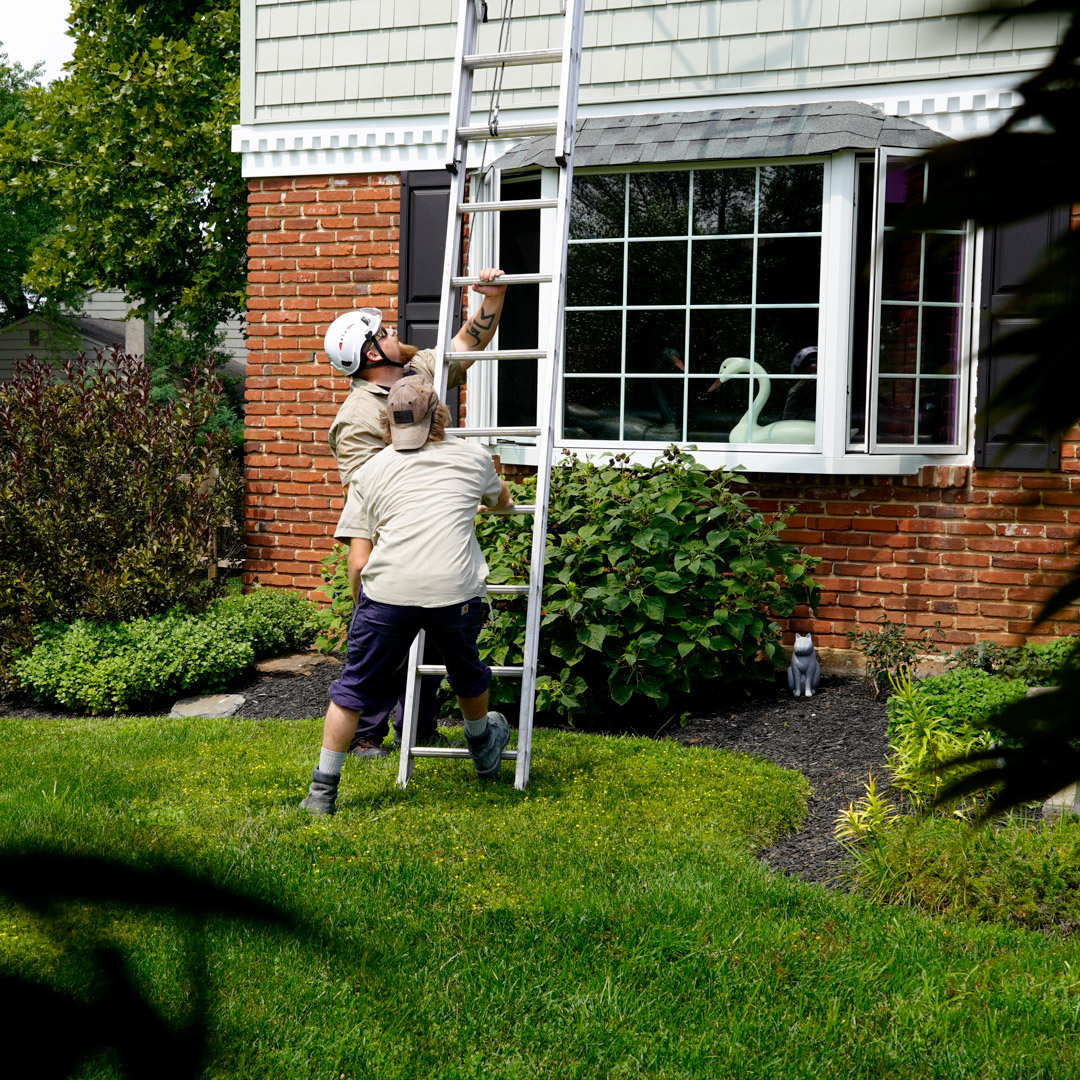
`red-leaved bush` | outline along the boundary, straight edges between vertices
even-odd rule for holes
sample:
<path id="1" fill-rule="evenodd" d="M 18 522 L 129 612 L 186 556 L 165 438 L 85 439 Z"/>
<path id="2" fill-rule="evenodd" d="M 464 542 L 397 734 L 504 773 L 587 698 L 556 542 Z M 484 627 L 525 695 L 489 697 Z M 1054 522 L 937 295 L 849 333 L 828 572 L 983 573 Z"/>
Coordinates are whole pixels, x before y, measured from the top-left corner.
<path id="1" fill-rule="evenodd" d="M 169 403 L 152 402 L 150 373 L 142 359 L 113 351 L 91 364 L 84 355 L 64 364 L 62 375 L 31 358 L 17 366 L 14 381 L 0 387 L 0 689 L 13 651 L 30 644 L 35 623 L 85 618 L 98 623 L 154 614 L 179 605 L 196 611 L 206 606 L 216 587 L 206 574 L 217 529 L 231 521 L 241 472 L 226 439 L 200 432 L 218 405 L 220 390 L 214 377 L 192 376 Z"/>

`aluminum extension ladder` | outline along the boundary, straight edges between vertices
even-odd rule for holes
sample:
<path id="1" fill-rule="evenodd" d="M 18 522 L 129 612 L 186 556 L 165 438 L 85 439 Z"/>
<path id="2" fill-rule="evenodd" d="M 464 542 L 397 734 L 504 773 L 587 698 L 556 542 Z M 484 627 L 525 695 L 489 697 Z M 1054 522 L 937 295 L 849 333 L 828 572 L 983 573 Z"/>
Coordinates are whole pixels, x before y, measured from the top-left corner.
<path id="1" fill-rule="evenodd" d="M 486 21 L 487 6 L 484 0 L 460 0 L 453 89 L 449 119 L 447 169 L 452 175 L 442 284 L 436 381 L 442 400 L 446 398 L 448 375 L 446 361 L 454 334 L 454 313 L 461 310 L 460 290 L 479 283 L 479 277 L 460 275 L 462 248 L 462 218 L 469 214 L 496 214 L 508 210 L 541 210 L 542 229 L 554 217 L 552 264 L 544 273 L 504 275 L 500 283 L 550 285 L 550 311 L 540 350 L 489 350 L 454 353 L 456 360 L 538 361 L 538 427 L 448 429 L 460 437 L 536 436 L 539 452 L 535 505 L 517 505 L 513 513 L 533 515 L 529 585 L 489 586 L 491 595 L 528 594 L 528 606 L 523 666 L 492 667 L 493 676 L 521 677 L 521 705 L 516 748 L 504 750 L 502 759 L 515 761 L 515 788 L 524 789 L 528 783 L 531 750 L 554 426 L 563 334 L 565 279 L 573 153 L 580 68 L 584 0 L 562 0 L 563 48 L 481 55 L 476 52 L 480 22 Z M 470 142 L 496 138 L 517 140 L 554 133 L 558 180 L 556 198 L 467 202 L 467 147 Z M 501 67 L 558 63 L 562 67 L 557 122 L 472 126 L 473 72 L 479 69 L 498 69 L 496 85 L 501 84 Z M 445 666 L 423 664 L 423 631 L 412 645 L 409 661 L 398 785 L 406 787 L 417 757 L 468 757 L 463 747 L 422 747 L 414 745 L 421 677 L 426 674 L 445 674 Z"/>

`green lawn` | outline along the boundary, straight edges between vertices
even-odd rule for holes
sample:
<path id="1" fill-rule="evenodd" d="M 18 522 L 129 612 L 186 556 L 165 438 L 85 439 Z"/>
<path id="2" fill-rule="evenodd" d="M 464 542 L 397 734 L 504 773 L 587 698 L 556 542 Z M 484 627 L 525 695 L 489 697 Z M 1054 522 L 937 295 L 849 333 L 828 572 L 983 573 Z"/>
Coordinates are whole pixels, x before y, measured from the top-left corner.
<path id="1" fill-rule="evenodd" d="M 1061 1078 L 1080 1075 L 1080 946 L 1070 940 L 963 921 L 941 921 L 779 878 L 753 860 L 752 850 L 801 820 L 806 787 L 802 777 L 753 760 L 669 743 L 536 732 L 531 787 L 523 794 L 506 781 L 481 787 L 465 761 L 421 761 L 407 793 L 395 787 L 396 761 L 347 763 L 337 817 L 315 820 L 297 809 L 317 750 L 320 722 L 132 720 L 0 723 L 0 849 L 47 845 L 145 862 L 165 857 L 199 875 L 272 901 L 299 918 L 306 931 L 296 934 L 216 920 L 207 933 L 212 1033 L 208 1074 L 215 1077 L 420 1078 L 807 1077 Z M 177 1018 L 189 1007 L 181 928 L 166 915 L 78 903 L 64 923 L 85 942 L 98 934 L 122 946 L 156 1002 Z M 80 988 L 55 937 L 38 917 L 10 905 L 0 908 L 0 966 Z M 82 1075 L 112 1075 L 100 1061 Z"/>

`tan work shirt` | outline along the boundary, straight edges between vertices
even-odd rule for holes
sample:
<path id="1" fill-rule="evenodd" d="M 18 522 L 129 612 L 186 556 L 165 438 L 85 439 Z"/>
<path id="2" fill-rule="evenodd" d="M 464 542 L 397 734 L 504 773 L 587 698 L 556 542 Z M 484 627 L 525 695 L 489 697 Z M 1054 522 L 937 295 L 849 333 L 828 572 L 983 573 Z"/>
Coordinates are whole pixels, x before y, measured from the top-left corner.
<path id="1" fill-rule="evenodd" d="M 352 479 L 374 547 L 362 574 L 364 595 L 381 603 L 435 609 L 455 605 L 486 594 L 488 568 L 476 538 L 474 522 L 479 502 L 495 507 L 502 488 L 489 453 L 485 448 L 448 436 L 442 442 L 428 443 L 418 450 L 398 451 L 389 446 L 366 463 Z"/>
<path id="2" fill-rule="evenodd" d="M 329 447 L 337 462 L 340 479 L 343 485 L 348 484 L 361 466 L 384 447 L 382 422 L 386 414 L 386 404 L 389 388 L 368 380 L 354 378 L 349 396 L 339 409 L 328 435 Z M 405 374 L 419 373 L 434 381 L 436 354 L 432 349 L 420 350 L 404 369 Z M 448 385 L 451 389 L 464 383 L 464 375 L 458 362 L 450 360 L 448 367 Z"/>

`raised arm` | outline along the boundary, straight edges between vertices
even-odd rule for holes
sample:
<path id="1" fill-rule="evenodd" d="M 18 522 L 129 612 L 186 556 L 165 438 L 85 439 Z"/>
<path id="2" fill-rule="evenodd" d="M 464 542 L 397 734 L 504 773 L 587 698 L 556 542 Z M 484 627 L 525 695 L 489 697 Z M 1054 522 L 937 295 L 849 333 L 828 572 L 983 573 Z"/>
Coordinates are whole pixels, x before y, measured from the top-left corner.
<path id="1" fill-rule="evenodd" d="M 506 286 L 497 283 L 497 278 L 504 274 L 500 268 L 484 268 L 478 275 L 484 283 L 473 287 L 483 297 L 479 310 L 474 313 L 451 341 L 451 352 L 476 351 L 484 349 L 493 338 L 502 313 Z M 472 365 L 473 360 L 465 359 L 458 362 L 463 371 Z"/>

